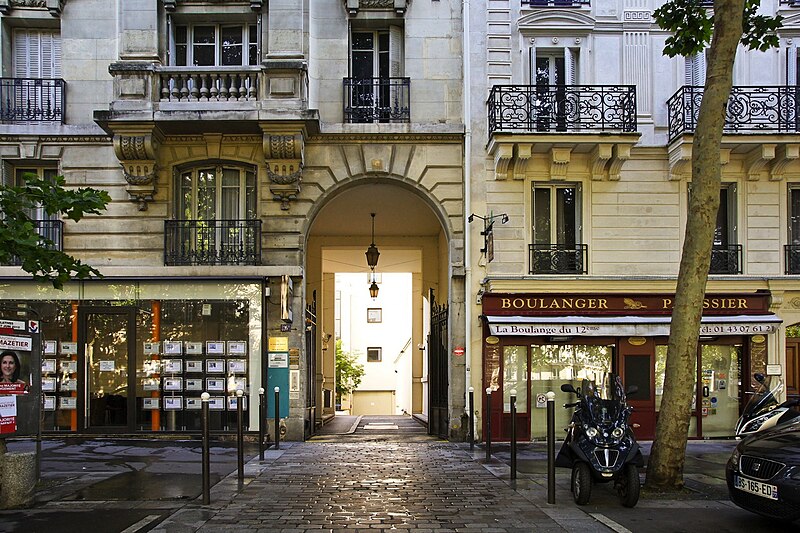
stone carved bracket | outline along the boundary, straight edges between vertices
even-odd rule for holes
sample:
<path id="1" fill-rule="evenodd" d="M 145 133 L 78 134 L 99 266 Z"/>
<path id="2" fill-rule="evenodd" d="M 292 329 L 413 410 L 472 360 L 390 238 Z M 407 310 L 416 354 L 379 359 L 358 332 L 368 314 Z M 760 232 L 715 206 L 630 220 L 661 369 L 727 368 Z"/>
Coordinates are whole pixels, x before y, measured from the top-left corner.
<path id="1" fill-rule="evenodd" d="M 779 181 L 783 179 L 786 167 L 790 162 L 800 158 L 800 145 L 796 144 L 789 144 L 785 145 L 779 145 L 776 151 L 776 155 L 770 170 L 770 179 L 774 181 Z"/>
<path id="2" fill-rule="evenodd" d="M 612 158 L 613 147 L 611 144 L 601 143 L 594 148 L 591 159 L 591 174 L 593 180 L 602 180 L 604 176 L 606 164 Z"/>
<path id="3" fill-rule="evenodd" d="M 271 132 L 265 131 L 263 137 L 263 145 L 267 176 L 270 182 L 270 191 L 273 195 L 274 200 L 281 202 L 281 210 L 289 210 L 289 202 L 296 199 L 301 189 L 302 175 L 304 160 L 304 135 L 300 133 Z"/>
<path id="4" fill-rule="evenodd" d="M 151 127 L 143 127 L 137 131 L 128 131 L 115 134 L 113 142 L 115 153 L 122 166 L 124 177 L 128 185 L 126 189 L 132 201 L 138 202 L 140 211 L 147 210 L 147 202 L 152 201 L 156 191 L 156 179 L 158 146 L 162 140 L 161 136 Z"/>
<path id="5" fill-rule="evenodd" d="M 747 170 L 747 178 L 752 181 L 757 180 L 760 178 L 762 172 L 767 169 L 770 162 L 775 159 L 777 145 L 773 144 L 762 144 L 757 148 L 747 157 L 745 162 Z"/>
<path id="6" fill-rule="evenodd" d="M 565 180 L 567 176 L 569 164 L 571 159 L 571 148 L 561 148 L 553 147 L 550 152 L 550 180 Z"/>
<path id="7" fill-rule="evenodd" d="M 532 149 L 533 145 L 529 143 L 516 144 L 514 167 L 513 168 L 513 178 L 516 179 L 521 180 L 525 179 L 528 163 L 532 155 Z"/>
<path id="8" fill-rule="evenodd" d="M 411 0 L 344 0 L 345 6 L 349 15 L 353 16 L 357 15 L 360 9 L 385 10 L 394 10 L 397 15 L 403 16 L 407 8 L 407 3 Z"/>
<path id="9" fill-rule="evenodd" d="M 613 155 L 609 168 L 609 180 L 620 181 L 621 173 L 621 169 L 625 162 L 630 159 L 631 151 L 631 145 L 627 144 L 618 144 L 614 146 Z"/>
<path id="10" fill-rule="evenodd" d="M 38 8 L 47 9 L 53 17 L 60 17 L 66 0 L 0 0 L 0 14 L 9 15 L 12 9 L 19 8 Z"/>
<path id="11" fill-rule="evenodd" d="M 683 179 L 690 179 L 692 174 L 691 164 L 692 160 L 692 147 L 691 143 L 680 143 L 670 148 L 669 155 L 669 179 L 675 181 Z M 731 149 L 727 148 L 720 149 L 720 162 L 721 166 L 727 165 L 730 161 Z"/>

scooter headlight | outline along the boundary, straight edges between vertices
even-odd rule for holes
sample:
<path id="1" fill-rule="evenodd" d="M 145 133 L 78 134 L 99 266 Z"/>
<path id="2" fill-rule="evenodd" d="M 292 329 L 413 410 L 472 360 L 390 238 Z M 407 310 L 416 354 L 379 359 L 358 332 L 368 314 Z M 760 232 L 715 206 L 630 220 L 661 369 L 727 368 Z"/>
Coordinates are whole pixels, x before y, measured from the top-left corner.
<path id="1" fill-rule="evenodd" d="M 587 436 L 591 439 L 593 439 L 597 436 L 598 432 L 598 429 L 590 426 L 586 428 L 585 432 Z"/>
<path id="2" fill-rule="evenodd" d="M 615 427 L 611 434 L 613 438 L 618 439 L 622 438 L 624 434 L 624 429 L 621 427 Z"/>
<path id="3" fill-rule="evenodd" d="M 763 424 L 764 424 L 773 416 L 772 413 L 766 413 L 751 420 L 747 423 L 745 425 L 742 432 L 745 433 L 755 432 L 759 430 Z"/>

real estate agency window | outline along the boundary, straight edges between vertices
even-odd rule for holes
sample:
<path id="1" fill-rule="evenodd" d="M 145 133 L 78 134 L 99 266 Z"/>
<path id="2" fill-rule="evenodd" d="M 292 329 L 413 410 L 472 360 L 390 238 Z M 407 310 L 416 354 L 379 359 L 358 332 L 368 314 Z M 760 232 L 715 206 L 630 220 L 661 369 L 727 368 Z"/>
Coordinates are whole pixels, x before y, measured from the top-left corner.
<path id="1" fill-rule="evenodd" d="M 175 25 L 173 35 L 172 45 L 171 64 L 175 66 L 236 66 L 257 65 L 259 61 L 258 26 L 254 24 L 242 23 L 238 24 L 215 24 Z"/>
<path id="2" fill-rule="evenodd" d="M 367 347 L 367 362 L 382 362 L 382 348 L 378 347 Z"/>
<path id="3" fill-rule="evenodd" d="M 176 218 L 187 220 L 251 220 L 257 218 L 256 201 L 256 168 L 219 164 L 213 164 L 179 171 L 177 197 L 178 201 Z"/>

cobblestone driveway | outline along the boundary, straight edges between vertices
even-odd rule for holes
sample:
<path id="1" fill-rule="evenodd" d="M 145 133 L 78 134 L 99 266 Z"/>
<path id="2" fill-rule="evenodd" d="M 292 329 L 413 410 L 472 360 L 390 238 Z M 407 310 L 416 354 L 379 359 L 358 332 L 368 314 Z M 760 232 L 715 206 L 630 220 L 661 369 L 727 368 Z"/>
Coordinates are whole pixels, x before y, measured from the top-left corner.
<path id="1" fill-rule="evenodd" d="M 255 479 L 229 504 L 204 525 L 200 531 L 250 530 L 288 533 L 350 530 L 483 533 L 496 532 L 564 531 L 554 521 L 472 459 L 466 452 L 454 445 L 438 441 L 403 443 L 393 442 L 312 442 L 292 445 Z"/>

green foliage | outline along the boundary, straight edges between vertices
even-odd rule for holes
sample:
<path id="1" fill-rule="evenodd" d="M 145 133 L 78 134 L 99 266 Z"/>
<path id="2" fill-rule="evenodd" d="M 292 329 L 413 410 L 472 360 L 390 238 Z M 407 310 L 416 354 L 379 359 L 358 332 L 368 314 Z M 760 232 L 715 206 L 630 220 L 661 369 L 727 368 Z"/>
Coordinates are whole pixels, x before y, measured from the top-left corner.
<path id="1" fill-rule="evenodd" d="M 665 41 L 664 54 L 670 57 L 694 55 L 704 50 L 711 40 L 713 32 L 713 21 L 712 12 L 702 5 L 701 0 L 671 0 L 654 11 L 654 17 L 660 28 L 674 33 Z M 750 49 L 764 51 L 778 46 L 779 41 L 776 31 L 781 27 L 783 18 L 780 14 L 773 17 L 756 14 L 762 0 L 745 0 L 744 15 L 741 42 Z"/>
<path id="2" fill-rule="evenodd" d="M 56 244 L 38 232 L 30 213 L 40 209 L 50 216 L 60 215 L 77 222 L 87 214 L 100 214 L 111 200 L 107 192 L 90 188 L 66 189 L 64 176 L 57 176 L 51 181 L 43 180 L 34 174 L 25 174 L 22 185 L 10 186 L 0 185 L 0 264 L 8 264 L 15 260 L 19 260 L 23 269 L 38 281 L 48 281 L 59 290 L 67 280 L 74 278 L 82 279 L 101 275 L 97 270 L 59 250 L 54 249 Z"/>
<path id="3" fill-rule="evenodd" d="M 800 337 L 800 325 L 796 324 L 795 325 L 787 326 L 786 328 L 786 332 L 785 336 L 791 338 L 795 338 Z"/>
<path id="4" fill-rule="evenodd" d="M 363 364 L 357 363 L 357 355 L 342 351 L 342 343 L 341 339 L 337 339 L 335 343 L 335 381 L 336 395 L 339 400 L 344 395 L 349 394 L 359 386 L 365 372 Z"/>

